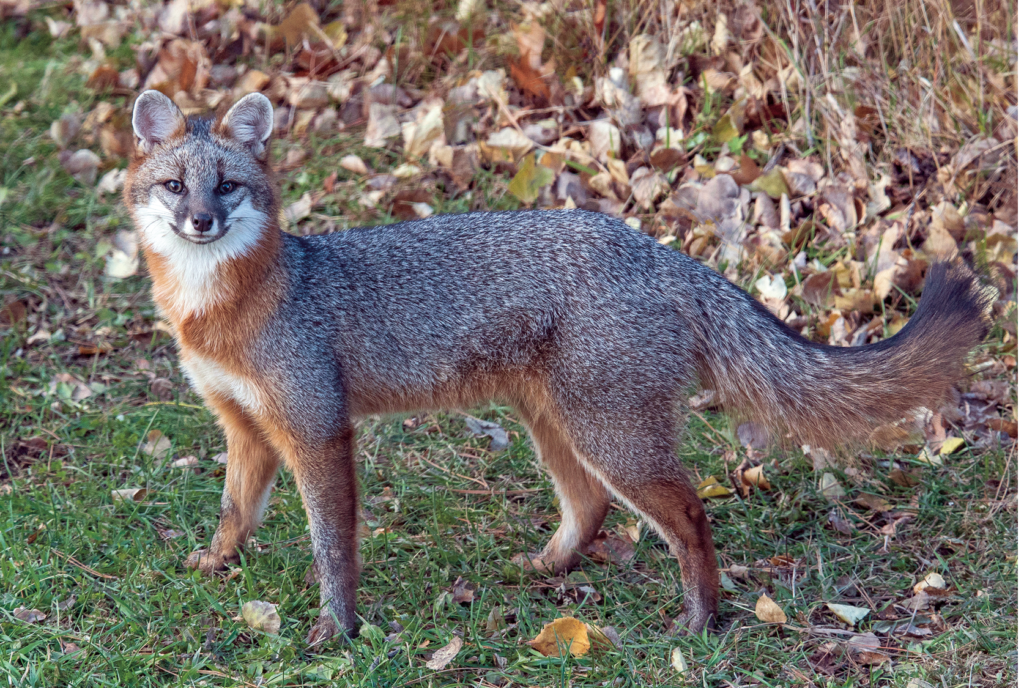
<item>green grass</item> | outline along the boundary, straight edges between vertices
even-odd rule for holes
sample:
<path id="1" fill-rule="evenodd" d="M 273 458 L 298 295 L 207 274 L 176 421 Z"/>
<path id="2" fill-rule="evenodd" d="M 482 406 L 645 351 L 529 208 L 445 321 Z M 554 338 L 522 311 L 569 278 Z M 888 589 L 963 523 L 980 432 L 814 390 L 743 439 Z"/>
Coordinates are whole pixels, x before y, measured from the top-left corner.
<path id="1" fill-rule="evenodd" d="M 188 553 L 207 544 L 216 525 L 224 469 L 211 458 L 225 447 L 211 416 L 181 378 L 170 339 L 151 328 L 156 317 L 143 276 L 113 283 L 102 276 L 104 248 L 128 219 L 115 198 L 101 198 L 62 171 L 47 127 L 70 107 L 87 113 L 98 100 L 73 66 L 80 49 L 76 40 L 52 41 L 35 28 L 19 43 L 18 21 L 0 26 L 0 82 L 16 81 L 21 112 L 10 102 L 1 109 L 0 297 L 26 304 L 29 322 L 3 330 L 0 367 L 0 679 L 17 686 L 234 685 L 713 686 L 905 686 L 913 676 L 936 686 L 996 686 L 1016 683 L 1016 456 L 969 446 L 937 468 L 921 468 L 921 484 L 908 489 L 891 482 L 886 460 L 913 466 L 912 456 L 861 455 L 850 473 L 834 470 L 847 495 L 833 503 L 816 490 L 820 478 L 798 450 L 764 457 L 772 490 L 707 502 L 720 564 L 752 567 L 723 597 L 718 631 L 699 637 L 673 637 L 665 631 L 682 604 L 676 564 L 655 534 L 644 528 L 633 559 L 624 565 L 587 562 L 571 576 L 548 579 L 523 574 L 511 557 L 539 549 L 558 525 L 557 503 L 515 418 L 498 406 L 473 411 L 514 432 L 510 448 L 491 454 L 484 439 L 466 437 L 461 415 L 442 414 L 364 421 L 359 428 L 360 475 L 367 528 L 359 603 L 364 625 L 359 638 L 311 653 L 303 641 L 317 611 L 319 590 L 303 581 L 311 562 L 305 515 L 291 476 L 282 473 L 257 541 L 230 578 L 207 579 L 181 566 Z M 524 644 L 548 622 L 565 615 L 617 629 L 623 649 L 595 650 L 583 657 L 543 657 Z M 386 151 L 365 150 L 350 136 L 309 140 L 307 164 L 283 176 L 285 203 L 321 186 L 341 155 L 354 151 L 380 172 L 397 164 Z M 734 447 L 724 418 L 689 419 L 679 456 L 700 478 L 715 475 L 726 484 L 723 452 Z M 815 635 L 814 628 L 846 629 L 826 608 L 826 602 L 842 602 L 874 610 L 854 631 L 878 633 L 891 660 L 873 667 L 850 662 L 843 635 Z M 886 637 L 880 624 L 905 623 L 912 616 L 895 607 L 930 570 L 942 574 L 954 591 L 946 602 L 913 618 L 932 633 L 920 639 Z M 339 169 L 338 188 L 314 221 L 343 227 L 392 220 L 386 208 L 368 210 L 358 205 L 361 181 Z M 473 196 L 433 188 L 436 212 L 518 207 L 504 189 L 507 179 L 481 171 Z M 249 599 L 277 603 L 284 624 L 278 637 L 257 633 L 235 618 Z M 850 506 L 858 492 L 874 493 L 915 518 L 901 523 L 885 549 L 884 519 Z M 777 601 L 790 617 L 784 628 L 759 623 L 752 611 L 762 592 Z M 441 674 L 425 669 L 425 660 L 457 632 L 466 644 Z M 156 428 L 173 441 L 170 456 L 153 458 L 138 446 Z M 63 372 L 92 385 L 93 395 L 76 402 L 68 385 L 49 386 Z M 445 594 L 460 576 L 478 587 L 472 604 L 458 604 Z M 110 491 L 136 487 L 150 490 L 141 503 L 116 503 Z M 829 511 L 839 509 L 857 530 L 847 536 L 827 526 Z M 77 344 L 99 341 L 113 345 L 109 355 L 80 357 Z M 508 625 L 494 635 L 485 630 L 487 617 L 497 606 Z M 47 619 L 29 624 L 13 617 L 16 607 L 41 610 Z M 615 509 L 605 526 L 610 531 L 635 521 L 630 513 Z M 173 468 L 172 457 L 198 455 L 197 469 Z M 150 378 L 169 379 L 172 398 L 161 400 Z M 38 328 L 51 332 L 50 341 L 26 342 Z M 669 659 L 677 648 L 686 666 L 679 674 Z M 784 554 L 797 565 L 774 567 L 769 560 Z M 293 143 L 278 142 L 277 159 Z M 133 58 L 118 52 L 122 69 Z M 495 494 L 472 494 L 484 484 Z"/>

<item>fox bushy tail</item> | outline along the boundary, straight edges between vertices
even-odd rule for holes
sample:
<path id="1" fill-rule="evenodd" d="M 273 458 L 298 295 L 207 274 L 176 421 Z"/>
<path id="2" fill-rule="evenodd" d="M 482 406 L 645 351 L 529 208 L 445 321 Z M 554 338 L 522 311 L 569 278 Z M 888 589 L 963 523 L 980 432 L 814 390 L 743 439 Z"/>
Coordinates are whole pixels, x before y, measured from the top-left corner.
<path id="1" fill-rule="evenodd" d="M 895 336 L 875 344 L 850 348 L 819 345 L 801 337 L 744 292 L 722 279 L 708 309 L 701 304 L 695 328 L 701 341 L 697 358 L 702 385 L 715 390 L 720 404 L 743 419 L 756 421 L 778 434 L 820 447 L 839 447 L 868 441 L 876 428 L 901 420 L 918 407 L 936 408 L 948 398 L 951 386 L 965 374 L 965 359 L 969 351 L 982 341 L 992 325 L 991 310 L 996 290 L 981 285 L 977 277 L 961 258 L 932 265 L 916 313 Z"/>

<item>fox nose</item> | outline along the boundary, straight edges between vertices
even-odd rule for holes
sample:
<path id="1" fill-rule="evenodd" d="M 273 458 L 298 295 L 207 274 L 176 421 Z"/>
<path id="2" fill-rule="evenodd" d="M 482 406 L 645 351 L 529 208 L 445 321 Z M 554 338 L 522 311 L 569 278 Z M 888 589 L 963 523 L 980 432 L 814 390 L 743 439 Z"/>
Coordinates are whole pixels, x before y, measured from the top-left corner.
<path id="1" fill-rule="evenodd" d="M 213 222 L 212 216 L 209 213 L 201 212 L 195 214 L 192 219 L 193 226 L 198 233 L 205 233 L 211 229 Z"/>

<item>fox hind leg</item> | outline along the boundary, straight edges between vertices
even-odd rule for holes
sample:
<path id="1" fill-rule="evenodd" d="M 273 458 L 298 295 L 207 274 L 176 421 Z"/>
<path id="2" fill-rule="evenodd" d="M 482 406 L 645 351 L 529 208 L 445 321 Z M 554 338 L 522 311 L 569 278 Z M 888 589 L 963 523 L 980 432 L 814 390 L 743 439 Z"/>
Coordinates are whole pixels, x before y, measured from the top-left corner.
<path id="1" fill-rule="evenodd" d="M 576 414 L 579 424 L 570 430 L 580 451 L 580 456 L 613 494 L 649 522 L 668 544 L 671 552 L 678 560 L 683 593 L 686 626 L 695 633 L 712 623 L 717 610 L 718 586 L 718 570 L 710 526 L 701 502 L 685 473 L 674 450 L 675 440 L 674 423 L 671 418 L 657 418 L 655 411 L 648 410 L 641 414 L 631 414 L 627 411 L 616 411 L 615 417 L 591 418 Z"/>
<path id="2" fill-rule="evenodd" d="M 562 520 L 555 534 L 539 554 L 516 557 L 516 561 L 542 573 L 553 574 L 564 572 L 579 564 L 582 552 L 598 533 L 610 506 L 608 489 L 579 462 L 567 435 L 553 418 L 547 416 L 534 418 L 527 421 L 536 448 L 542 462 L 551 475 L 559 501 Z"/>

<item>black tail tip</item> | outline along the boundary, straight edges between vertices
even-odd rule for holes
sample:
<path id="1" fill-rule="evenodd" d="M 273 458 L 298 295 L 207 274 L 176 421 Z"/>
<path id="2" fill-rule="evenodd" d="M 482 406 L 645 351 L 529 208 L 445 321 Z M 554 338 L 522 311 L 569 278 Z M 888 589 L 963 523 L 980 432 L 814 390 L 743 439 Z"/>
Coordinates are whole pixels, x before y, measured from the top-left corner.
<path id="1" fill-rule="evenodd" d="M 979 341 L 983 340 L 993 325 L 993 306 L 1000 292 L 994 287 L 985 285 L 979 276 L 962 257 L 958 256 L 935 263 L 929 269 L 922 295 L 915 316 L 922 320 L 933 321 L 944 321 L 948 327 L 975 329 Z"/>

